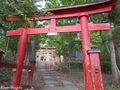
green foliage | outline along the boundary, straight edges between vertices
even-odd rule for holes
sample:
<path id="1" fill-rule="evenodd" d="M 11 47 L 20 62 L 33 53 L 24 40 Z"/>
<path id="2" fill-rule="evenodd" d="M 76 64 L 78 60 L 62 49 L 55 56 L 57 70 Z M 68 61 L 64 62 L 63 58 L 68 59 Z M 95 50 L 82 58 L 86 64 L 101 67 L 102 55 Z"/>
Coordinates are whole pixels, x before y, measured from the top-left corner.
<path id="1" fill-rule="evenodd" d="M 106 90 L 120 90 L 120 85 L 110 85 L 112 86 L 108 86 L 107 85 Z"/>
<path id="2" fill-rule="evenodd" d="M 78 19 L 76 18 L 69 18 L 65 19 L 58 19 L 57 22 L 57 26 L 61 26 L 72 25 L 76 25 L 78 21 Z"/>
<path id="3" fill-rule="evenodd" d="M 69 71 L 67 67 L 63 67 L 62 69 L 63 73 L 69 73 Z"/>
<path id="4" fill-rule="evenodd" d="M 120 40 L 119 42 L 120 37 L 119 39 L 120 29 L 120 21 L 119 17 L 120 13 L 120 1 L 118 0 L 117 6 L 116 6 L 114 10 L 112 10 L 108 17 L 109 17 L 110 21 L 114 23 L 113 37 L 115 43 L 118 44 L 119 44 Z"/>
<path id="5" fill-rule="evenodd" d="M 33 0 L 11 0 L 13 1 L 9 0 L 1 0 L 0 3 L 0 8 L 1 6 L 0 13 L 0 22 L 2 25 L 2 22 L 5 21 L 6 16 L 7 17 L 17 16 L 18 17 L 18 21 L 17 22 L 19 23 L 14 22 L 16 23 L 18 27 L 28 27 L 30 25 L 30 21 L 27 19 L 30 18 L 38 16 L 41 16 L 50 15 L 48 14 L 47 13 L 40 10 L 34 5 Z"/>
<path id="6" fill-rule="evenodd" d="M 101 43 L 99 32 L 100 31 L 96 32 L 92 32 L 90 33 L 91 45 L 92 48 L 98 48 Z"/>
<path id="7" fill-rule="evenodd" d="M 12 73 L 11 69 L 6 68 L 2 68 L 1 70 L 0 68 L 0 73 L 1 71 L 0 76 L 0 86 L 5 85 L 10 85 L 10 82 L 12 78 L 11 79 Z"/>
<path id="8" fill-rule="evenodd" d="M 5 50 L 6 46 L 7 40 L 5 37 L 5 35 L 6 31 L 14 29 L 18 29 L 20 27 L 29 27 L 31 26 L 31 22 L 27 19 L 29 18 L 33 18 L 39 16 L 51 15 L 50 14 L 50 13 L 40 10 L 34 5 L 33 0 L 0 0 L 0 8 L 1 6 L 0 13 L 0 49 Z M 18 37 L 14 37 L 10 39 L 9 46 L 9 51 L 16 51 L 17 47 L 18 39 Z M 6 17 L 14 17 L 15 15 L 18 19 L 18 20 L 14 22 L 10 22 L 6 21 Z M 9 58 L 9 55 L 8 56 Z"/>
<path id="9" fill-rule="evenodd" d="M 120 42 L 120 26 L 116 27 L 113 31 L 113 36 L 114 42 L 118 45 Z"/>
<path id="10" fill-rule="evenodd" d="M 101 68 L 102 72 L 107 73 L 111 73 L 111 63 L 109 59 L 107 61 L 107 58 L 103 59 L 101 61 Z"/>
<path id="11" fill-rule="evenodd" d="M 81 71 L 77 71 L 77 73 L 76 71 L 74 75 L 77 77 L 83 77 L 83 72 Z"/>
<path id="12" fill-rule="evenodd" d="M 117 26 L 120 25 L 120 17 L 119 19 L 120 11 L 120 1 L 118 0 L 118 2 L 115 8 L 113 8 L 115 9 L 111 11 L 111 14 L 110 12 L 108 16 L 110 20 L 111 21 L 112 21 L 116 27 L 117 24 Z"/>
<path id="13" fill-rule="evenodd" d="M 60 34 L 58 37 L 59 44 L 56 46 L 60 49 L 58 49 L 60 55 L 61 54 L 65 56 L 70 56 L 68 57 L 72 56 L 72 53 L 77 50 L 80 50 L 80 41 L 75 39 L 76 37 L 77 39 L 77 34 L 75 33 L 67 33 L 63 34 Z"/>
<path id="14" fill-rule="evenodd" d="M 4 43 L 5 39 L 5 38 L 0 37 L 0 50 L 4 51 L 5 47 L 5 41 Z"/>
<path id="15" fill-rule="evenodd" d="M 106 15 L 108 15 L 104 13 L 104 14 L 93 15 L 89 17 L 89 21 L 95 23 L 107 22 L 106 21 Z"/>
<path id="16" fill-rule="evenodd" d="M 72 63 L 71 66 L 72 69 L 81 69 L 82 71 L 83 67 L 83 63 Z"/>
<path id="17" fill-rule="evenodd" d="M 109 56 L 102 41 L 101 42 L 100 32 L 99 31 L 97 32 L 91 32 L 90 37 L 91 35 L 91 47 L 94 49 L 99 49 L 101 51 L 100 54 L 100 60 L 102 72 L 107 73 L 111 73 L 111 64 Z M 104 42 L 107 44 L 108 44 L 109 47 L 109 43 L 108 39 L 109 40 L 108 36 L 108 32 L 104 32 L 106 31 L 102 32 L 102 33 L 104 37 L 101 38 L 104 38 Z"/>
<path id="18" fill-rule="evenodd" d="M 9 43 L 9 50 L 13 51 L 12 52 L 17 50 L 18 45 L 19 37 L 11 37 Z M 17 42 L 17 43 L 16 44 L 16 42 Z"/>
<path id="19" fill-rule="evenodd" d="M 77 5 L 89 3 L 96 2 L 96 0 L 48 0 L 46 6 L 47 7 L 53 8 L 58 7 L 68 6 Z"/>

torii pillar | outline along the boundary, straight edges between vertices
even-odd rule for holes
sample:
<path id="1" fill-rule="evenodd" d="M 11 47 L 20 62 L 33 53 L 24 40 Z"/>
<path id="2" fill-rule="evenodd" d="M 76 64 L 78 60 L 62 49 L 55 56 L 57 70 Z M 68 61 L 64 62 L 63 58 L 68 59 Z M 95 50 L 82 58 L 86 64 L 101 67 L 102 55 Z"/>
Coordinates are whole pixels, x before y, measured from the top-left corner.
<path id="1" fill-rule="evenodd" d="M 99 56 L 99 51 L 95 50 L 92 50 L 90 44 L 90 38 L 89 34 L 88 21 L 89 14 L 87 13 L 81 13 L 78 17 L 80 21 L 81 25 L 80 23 L 81 28 L 81 32 L 82 44 L 82 48 L 83 58 L 84 62 L 83 60 L 84 74 L 85 86 L 85 90 L 105 90 L 103 89 L 103 85 L 101 71 Z"/>
<path id="2" fill-rule="evenodd" d="M 13 79 L 11 84 L 11 88 L 17 90 L 21 87 L 18 86 L 20 85 L 22 72 L 23 64 L 24 59 L 26 50 L 27 38 L 27 29 L 21 28 L 21 32 L 22 30 L 20 38 L 18 45 L 17 53 L 16 57 L 17 63 L 17 69 L 14 75 L 13 74 Z"/>
<path id="3" fill-rule="evenodd" d="M 90 64 L 89 61 L 89 55 L 87 54 L 87 50 L 90 50 L 90 40 L 88 26 L 88 16 L 90 16 L 86 13 L 81 13 L 78 18 L 79 18 L 81 25 L 80 23 L 81 27 L 81 31 L 82 45 L 83 58 L 84 62 L 83 60 L 84 73 L 84 77 L 85 81 L 86 85 L 85 83 L 86 90 L 91 90 L 92 86 L 91 88 L 91 77 L 89 71 L 90 70 L 89 65 Z"/>

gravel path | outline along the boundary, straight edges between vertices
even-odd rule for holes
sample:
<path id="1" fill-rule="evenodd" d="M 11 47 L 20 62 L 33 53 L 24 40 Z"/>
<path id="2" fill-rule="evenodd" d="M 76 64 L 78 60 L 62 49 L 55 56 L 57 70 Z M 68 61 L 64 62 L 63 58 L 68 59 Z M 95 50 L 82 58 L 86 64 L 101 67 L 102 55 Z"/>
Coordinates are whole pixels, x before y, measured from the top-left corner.
<path id="1" fill-rule="evenodd" d="M 79 88 L 79 90 L 85 90 L 85 87 L 84 87 L 84 79 L 83 76 L 80 77 L 80 76 L 79 77 L 72 74 L 65 73 L 63 74 L 63 77 L 65 80 L 67 80 L 73 83 L 73 84 Z M 32 87 L 34 87 L 34 90 L 40 90 L 44 86 L 44 82 L 40 72 L 39 70 L 36 70 L 34 71 L 34 78 L 33 78 Z M 1 78 L 0 80 L 1 80 L 1 82 L 0 82 L 0 86 L 4 85 L 3 86 L 10 86 L 11 80 L 10 80 L 11 78 L 8 78 L 13 76 L 11 75 L 11 71 L 9 72 L 9 74 L 8 73 L 9 70 L 8 69 L 1 69 L 1 72 L 3 72 L 4 71 L 5 74 L 4 75 L 0 75 Z M 103 82 L 105 87 L 105 90 L 109 90 L 109 89 L 106 89 L 106 86 L 109 86 L 111 84 L 112 81 L 111 81 L 111 75 L 108 74 L 103 75 Z M 23 74 L 22 73 L 21 86 L 23 86 L 27 84 L 27 80 L 28 80 L 28 71 L 27 70 L 23 71 Z M 6 75 L 6 78 L 3 78 L 4 75 Z M 76 71 L 72 72 L 75 73 Z M 6 75 L 7 73 L 8 75 Z M 2 81 L 3 81 L 3 82 Z"/>
<path id="2" fill-rule="evenodd" d="M 34 75 L 33 84 L 34 90 L 39 90 L 44 86 L 44 82 L 42 77 L 40 71 L 35 71 Z"/>
<path id="3" fill-rule="evenodd" d="M 78 90 L 85 90 L 84 83 L 84 79 L 80 77 L 79 78 L 75 76 L 73 76 L 69 74 L 63 74 L 63 78 L 71 82 L 76 86 L 78 86 L 76 87 L 80 89 Z"/>

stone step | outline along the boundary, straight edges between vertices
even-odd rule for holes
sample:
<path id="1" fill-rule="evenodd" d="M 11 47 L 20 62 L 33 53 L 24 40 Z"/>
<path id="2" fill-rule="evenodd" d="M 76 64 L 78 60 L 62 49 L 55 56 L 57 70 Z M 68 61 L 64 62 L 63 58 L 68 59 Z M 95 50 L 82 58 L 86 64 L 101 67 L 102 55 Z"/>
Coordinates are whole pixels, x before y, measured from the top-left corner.
<path id="1" fill-rule="evenodd" d="M 64 80 L 63 76 L 62 78 L 62 82 L 58 81 L 60 80 L 60 76 L 59 72 L 56 72 L 56 75 L 54 75 L 54 71 L 51 70 L 51 74 L 50 71 L 46 70 L 44 67 L 40 69 L 36 69 L 36 71 L 39 71 L 43 78 L 45 84 L 44 88 L 40 89 L 41 90 L 78 90 L 78 88 L 77 87 L 72 84 L 74 83 Z"/>
<path id="2" fill-rule="evenodd" d="M 49 86 L 45 87 L 42 89 L 39 90 L 68 90 L 64 87 L 59 87 L 61 86 L 58 87 L 52 86 Z"/>
<path id="3" fill-rule="evenodd" d="M 44 85 L 47 86 L 52 85 L 53 86 L 60 87 L 58 86 L 63 86 L 64 87 L 63 83 L 62 83 L 56 82 L 58 83 L 51 83 Z"/>

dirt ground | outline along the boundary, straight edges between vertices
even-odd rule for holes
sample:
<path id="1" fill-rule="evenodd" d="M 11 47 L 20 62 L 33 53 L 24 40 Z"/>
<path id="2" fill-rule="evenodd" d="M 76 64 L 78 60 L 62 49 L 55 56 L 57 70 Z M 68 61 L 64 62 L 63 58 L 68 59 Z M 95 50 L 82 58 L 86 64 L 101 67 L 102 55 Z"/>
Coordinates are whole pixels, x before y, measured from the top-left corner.
<path id="1" fill-rule="evenodd" d="M 63 78 L 67 80 L 73 82 L 71 83 L 75 83 L 73 84 L 79 88 L 79 90 L 85 90 L 84 83 L 84 79 L 83 72 L 78 70 L 74 70 L 73 69 L 72 74 L 67 73 L 63 73 Z M 40 73 L 41 72 L 35 71 L 32 85 L 34 88 L 34 90 L 38 90 L 44 86 L 44 82 Z M 109 74 L 103 74 L 103 83 L 105 90 L 120 90 L 120 89 L 114 89 L 110 88 L 111 86 L 112 78 L 111 80 L 112 76 Z M 27 83 L 28 75 L 28 71 L 24 71 L 22 76 L 21 85 L 22 86 L 26 85 Z M 9 80 L 4 80 L 6 81 L 0 80 L 3 82 L 0 82 L 0 86 L 9 86 L 11 81 Z M 0 79 L 4 77 L 0 76 Z M 11 75 L 10 79 L 12 77 Z"/>
<path id="2" fill-rule="evenodd" d="M 78 70 L 74 70 L 73 69 L 72 74 L 67 73 L 63 73 L 63 79 L 65 79 L 71 82 L 76 86 L 80 89 L 78 90 L 85 90 L 84 79 L 83 72 Z M 35 71 L 33 81 L 32 87 L 33 86 L 35 90 L 37 90 L 43 87 L 44 86 L 44 82 L 40 73 L 40 72 Z M 118 90 L 116 89 L 112 89 L 108 88 L 111 86 L 112 78 L 111 80 L 112 76 L 109 74 L 105 74 L 101 75 L 103 76 L 103 81 L 104 89 L 107 90 Z M 25 83 L 27 79 L 26 76 L 27 73 L 25 71 L 22 76 L 22 81 L 21 85 L 27 84 Z"/>
<path id="3" fill-rule="evenodd" d="M 85 90 L 84 79 L 83 73 L 81 70 L 81 72 L 77 70 L 78 71 L 74 70 L 73 69 L 72 74 L 67 73 L 63 74 L 64 78 L 68 80 L 69 81 L 73 82 L 75 86 L 76 86 L 80 89 L 78 90 Z M 103 79 L 103 85 L 105 90 L 109 90 L 109 88 L 112 82 L 112 78 L 111 80 L 112 76 L 109 74 L 104 74 L 102 75 Z M 113 90 L 115 89 L 110 89 Z"/>

